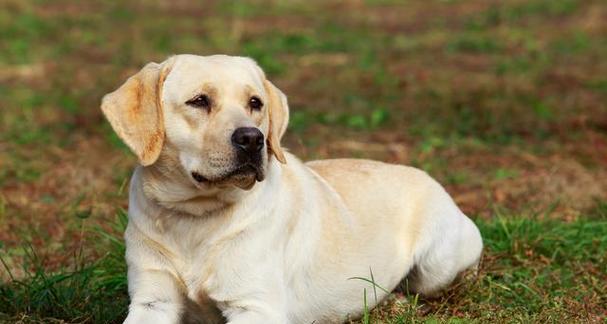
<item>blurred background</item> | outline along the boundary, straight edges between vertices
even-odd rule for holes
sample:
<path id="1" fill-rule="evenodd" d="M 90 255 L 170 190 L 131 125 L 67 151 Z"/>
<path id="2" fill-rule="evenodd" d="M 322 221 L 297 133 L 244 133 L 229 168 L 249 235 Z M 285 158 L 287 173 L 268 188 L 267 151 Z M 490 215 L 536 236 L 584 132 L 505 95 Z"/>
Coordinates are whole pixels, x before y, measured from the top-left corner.
<path id="1" fill-rule="evenodd" d="M 254 58 L 290 100 L 291 118 L 284 145 L 304 160 L 339 157 L 371 158 L 423 168 L 443 184 L 465 212 L 478 222 L 490 223 L 496 219 L 547 219 L 564 224 L 597 221 L 591 227 L 602 230 L 588 238 L 591 248 L 603 248 L 607 209 L 607 3 L 600 0 L 457 0 L 403 1 L 387 0 L 313 1 L 150 1 L 2 0 L 0 12 L 0 255 L 13 276 L 28 274 L 34 264 L 41 273 L 74 267 L 75 254 L 85 265 L 106 255 L 96 243 L 121 236 L 115 217 L 127 206 L 128 178 L 137 161 L 113 133 L 99 110 L 100 99 L 151 60 L 159 62 L 177 53 L 245 55 Z M 559 302 L 567 310 L 586 304 L 588 319 L 605 318 L 605 269 L 599 266 L 597 277 L 589 279 L 587 295 Z M 454 312 L 452 300 L 448 316 L 481 316 L 468 309 Z M 2 311 L 8 314 L 28 314 L 36 311 L 26 307 Z M 104 240 L 91 239 L 90 228 L 101 229 Z M 539 296 L 550 295 L 551 288 L 531 288 Z M 536 262 L 532 249 L 517 251 Z M 0 279 L 9 280 L 9 271 L 1 272 Z M 5 303 L 14 298 L 4 289 Z"/>

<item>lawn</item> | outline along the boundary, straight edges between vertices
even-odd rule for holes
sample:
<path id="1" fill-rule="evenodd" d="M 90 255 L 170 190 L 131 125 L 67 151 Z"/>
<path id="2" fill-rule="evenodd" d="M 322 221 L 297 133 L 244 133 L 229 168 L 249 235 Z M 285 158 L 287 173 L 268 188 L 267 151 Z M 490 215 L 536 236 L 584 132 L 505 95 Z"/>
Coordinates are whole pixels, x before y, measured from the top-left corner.
<path id="1" fill-rule="evenodd" d="M 477 0 L 221 1 L 145 1 L 7 0 L 0 2 L 0 261 L 0 322 L 37 323 L 120 323 L 128 304 L 122 242 L 129 175 L 137 161 L 113 133 L 99 110 L 100 99 L 149 61 L 160 61 L 175 53 L 247 55 L 256 59 L 272 80 L 290 98 L 291 118 L 284 145 L 304 160 L 345 156 L 375 159 L 421 167 L 445 185 L 458 204 L 480 227 L 486 246 L 479 274 L 470 274 L 435 300 L 397 293 L 360 321 L 369 323 L 452 322 L 581 322 L 605 323 L 607 319 L 607 31 L 607 3 L 600 0 Z"/>

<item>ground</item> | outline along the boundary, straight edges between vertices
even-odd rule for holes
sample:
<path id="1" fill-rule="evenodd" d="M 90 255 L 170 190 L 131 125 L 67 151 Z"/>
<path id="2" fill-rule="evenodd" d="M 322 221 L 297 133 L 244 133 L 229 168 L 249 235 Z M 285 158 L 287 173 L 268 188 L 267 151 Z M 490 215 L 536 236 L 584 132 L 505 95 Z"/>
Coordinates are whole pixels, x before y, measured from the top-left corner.
<path id="1" fill-rule="evenodd" d="M 0 271 L 0 322 L 119 323 L 125 312 L 127 303 L 121 234 L 127 200 L 126 185 L 136 160 L 112 132 L 99 109 L 100 99 L 149 61 L 160 61 L 175 53 L 248 55 L 256 59 L 272 80 L 289 98 L 292 116 L 284 145 L 305 160 L 332 157 L 363 157 L 421 167 L 445 185 L 458 204 L 480 226 L 486 246 L 479 274 L 469 274 L 437 300 L 398 294 L 360 320 L 365 323 L 454 322 L 605 322 L 607 317 L 607 56 L 607 3 L 599 0 L 421 1 L 364 0 L 336 1 L 207 1 L 200 5 L 185 1 L 36 1 L 4 0 L 0 5 L 0 258 L 5 268 Z"/>

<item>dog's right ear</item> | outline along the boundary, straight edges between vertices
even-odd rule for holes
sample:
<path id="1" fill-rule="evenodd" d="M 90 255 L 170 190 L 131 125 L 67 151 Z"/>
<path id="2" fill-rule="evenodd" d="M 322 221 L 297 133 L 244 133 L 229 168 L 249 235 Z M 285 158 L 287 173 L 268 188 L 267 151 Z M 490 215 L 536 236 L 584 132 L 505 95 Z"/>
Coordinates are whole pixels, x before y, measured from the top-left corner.
<path id="1" fill-rule="evenodd" d="M 118 89 L 104 96 L 101 107 L 104 114 L 117 134 L 136 155 L 143 166 L 147 166 L 153 164 L 159 156 L 164 142 L 165 132 L 163 118 L 161 94 L 164 82 L 170 70 L 171 64 L 163 63 L 164 64 L 149 63 L 135 75 L 131 77 Z"/>

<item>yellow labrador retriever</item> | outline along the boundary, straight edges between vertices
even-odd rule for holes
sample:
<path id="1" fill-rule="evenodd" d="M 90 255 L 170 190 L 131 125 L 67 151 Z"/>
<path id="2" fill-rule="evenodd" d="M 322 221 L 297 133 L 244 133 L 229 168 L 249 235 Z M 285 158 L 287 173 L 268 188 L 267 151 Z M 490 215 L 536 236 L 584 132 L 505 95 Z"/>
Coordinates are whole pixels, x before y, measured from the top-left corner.
<path id="1" fill-rule="evenodd" d="M 442 187 L 427 174 L 414 168 L 365 160 L 345 159 L 303 163 L 281 147 L 280 140 L 287 128 L 289 112 L 285 95 L 270 82 L 253 60 L 245 57 L 177 55 L 160 64 L 150 63 L 116 90 L 104 97 L 101 108 L 115 131 L 138 157 L 141 165 L 135 169 L 130 185 L 129 222 L 125 233 L 129 291 L 131 302 L 126 323 L 170 323 L 191 322 L 214 323 L 339 323 L 362 314 L 364 292 L 369 306 L 374 306 L 388 294 L 364 280 L 348 280 L 355 277 L 371 279 L 371 271 L 375 285 L 392 291 L 406 277 L 410 290 L 423 294 L 433 294 L 445 287 L 462 271 L 478 264 L 483 242 L 477 228 L 458 208 Z"/>

